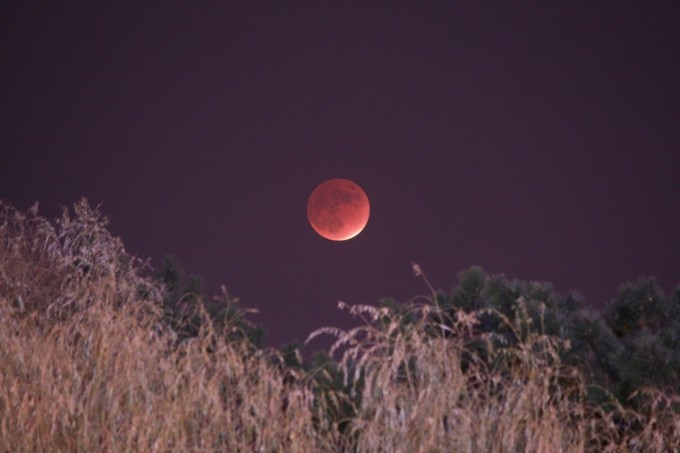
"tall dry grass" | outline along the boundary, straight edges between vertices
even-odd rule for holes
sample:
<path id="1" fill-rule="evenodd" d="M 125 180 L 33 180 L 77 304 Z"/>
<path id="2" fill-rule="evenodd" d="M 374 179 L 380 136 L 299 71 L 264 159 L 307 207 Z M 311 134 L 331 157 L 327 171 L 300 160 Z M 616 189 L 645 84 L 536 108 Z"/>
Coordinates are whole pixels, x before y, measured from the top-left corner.
<path id="1" fill-rule="evenodd" d="M 680 424 L 679 399 L 651 389 L 642 390 L 645 410 L 641 413 L 625 409 L 612 397 L 610 407 L 594 406 L 586 399 L 586 383 L 580 370 L 562 363 L 560 352 L 571 346 L 566 342 L 543 333 L 541 326 L 534 326 L 522 299 L 516 302 L 515 318 L 511 319 L 493 310 L 447 312 L 437 305 L 437 296 L 418 266 L 414 265 L 415 274 L 424 278 L 433 293 L 422 303 L 410 303 L 398 310 L 386 307 L 338 305 L 363 320 L 362 325 L 347 331 L 331 328 L 318 329 L 309 338 L 328 333 L 336 338 L 332 351 L 342 351 L 340 364 L 357 402 L 347 438 L 355 451 L 378 452 L 639 452 L 680 452 Z M 511 338 L 477 329 L 483 316 L 496 318 Z"/>
<path id="2" fill-rule="evenodd" d="M 184 451 L 285 452 L 359 451 L 364 452 L 624 452 L 672 452 L 680 443 L 680 422 L 674 397 L 642 388 L 636 397 L 643 401 L 641 413 L 626 410 L 612 400 L 611 407 L 591 407 L 585 396 L 586 385 L 579 370 L 561 364 L 560 350 L 570 346 L 532 326 L 520 299 L 514 320 L 492 312 L 448 312 L 437 305 L 436 295 L 399 308 L 341 305 L 365 321 L 351 331 L 321 328 L 309 338 L 326 333 L 336 336 L 337 372 L 345 379 L 345 386 L 329 385 L 329 369 L 307 370 L 282 366 L 284 359 L 276 350 L 259 350 L 232 332 L 237 323 L 213 323 L 199 305 L 192 319 L 201 318 L 197 335 L 187 338 L 171 327 L 162 306 L 163 288 L 143 275 L 144 264 L 132 258 L 107 230 L 105 219 L 83 201 L 75 205 L 75 216 L 67 212 L 54 224 L 40 217 L 35 208 L 23 214 L 4 204 L 0 205 L 0 452 L 180 452 Z M 498 316 L 513 342 L 477 328 L 481 316 Z"/>
<path id="3" fill-rule="evenodd" d="M 367 306 L 350 307 L 354 314 L 360 313 L 383 326 L 377 328 L 373 323 L 345 332 L 332 331 L 338 338 L 336 347 L 347 347 L 341 361 L 346 371 L 352 370 L 356 375 L 347 378 L 357 383 L 355 389 L 361 396 L 356 417 L 351 426 L 358 451 L 387 452 L 438 451 L 481 452 L 523 451 L 538 452 L 580 452 L 586 449 L 587 430 L 584 424 L 583 388 L 578 371 L 560 366 L 555 339 L 531 335 L 520 348 L 504 351 L 494 351 L 487 361 L 466 350 L 465 345 L 475 321 L 474 317 L 462 317 L 447 325 L 436 325 L 432 334 L 425 335 L 434 310 L 428 304 L 411 309 L 420 322 L 406 326 L 388 310 Z"/>
<path id="4" fill-rule="evenodd" d="M 127 254 L 118 240 L 110 236 L 100 215 L 81 201 L 73 218 L 66 212 L 55 226 L 38 216 L 35 208 L 24 214 L 3 205 L 0 232 L 0 450 L 13 452 L 68 451 L 96 452 L 195 451 L 329 451 L 336 439 L 318 414 L 324 407 L 316 401 L 308 379 L 274 365 L 276 351 L 255 351 L 245 342 L 230 342 L 228 332 L 215 331 L 206 318 L 196 337 L 179 341 L 174 331 L 167 326 L 161 306 L 162 290 L 140 275 L 140 264 Z"/>
<path id="5" fill-rule="evenodd" d="M 0 414 L 0 444 L 14 451 L 112 451 L 323 451 L 332 437 L 319 438 L 315 424 L 314 394 L 304 380 L 287 382 L 282 371 L 273 366 L 263 353 L 254 353 L 240 344 L 229 343 L 206 328 L 196 337 L 175 345 L 171 334 L 158 330 L 146 312 L 142 318 L 136 309 L 95 306 L 86 309 L 76 317 L 39 331 L 24 321 L 15 321 L 11 330 L 4 330 L 0 336 Z"/>

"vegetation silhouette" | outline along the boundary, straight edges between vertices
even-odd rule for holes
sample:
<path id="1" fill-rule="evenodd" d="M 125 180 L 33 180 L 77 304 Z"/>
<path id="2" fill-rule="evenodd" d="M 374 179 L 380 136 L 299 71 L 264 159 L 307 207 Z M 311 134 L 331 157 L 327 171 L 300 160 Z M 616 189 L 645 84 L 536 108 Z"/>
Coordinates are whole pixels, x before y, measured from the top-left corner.
<path id="1" fill-rule="evenodd" d="M 338 305 L 359 319 L 359 325 L 347 331 L 327 326 L 310 333 L 308 341 L 320 335 L 332 335 L 334 345 L 304 361 L 303 344 L 291 343 L 280 350 L 262 347 L 263 328 L 248 321 L 249 311 L 225 291 L 208 304 L 201 278 L 184 274 L 176 258 L 168 257 L 155 275 L 147 264 L 127 254 L 121 241 L 111 235 L 100 212 L 82 200 L 52 223 L 38 215 L 37 205 L 22 213 L 5 203 L 0 204 L 0 443 L 7 451 L 300 451 L 409 452 L 413 451 L 672 452 L 680 445 L 680 287 L 667 297 L 651 277 L 623 284 L 601 314 L 585 305 L 579 293 L 557 294 L 550 284 L 512 280 L 473 267 L 460 273 L 458 285 L 449 292 L 435 290 L 417 263 L 412 266 L 417 277 L 422 278 L 429 293 L 402 303 L 388 298 L 375 305 Z"/>

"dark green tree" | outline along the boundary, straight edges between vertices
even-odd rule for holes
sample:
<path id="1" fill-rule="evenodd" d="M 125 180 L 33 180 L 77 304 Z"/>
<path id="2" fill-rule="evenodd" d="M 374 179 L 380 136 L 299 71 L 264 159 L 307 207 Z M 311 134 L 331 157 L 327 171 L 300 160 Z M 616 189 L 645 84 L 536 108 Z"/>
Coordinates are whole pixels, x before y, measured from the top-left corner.
<path id="1" fill-rule="evenodd" d="M 666 296 L 660 288 L 654 278 L 642 278 L 635 281 L 626 283 L 619 288 L 616 296 L 606 308 L 604 316 L 615 335 L 623 345 L 613 359 L 617 376 L 620 380 L 620 396 L 626 398 L 635 391 L 647 387 L 651 387 L 668 393 L 680 394 L 680 302 L 677 288 L 672 297 Z"/>

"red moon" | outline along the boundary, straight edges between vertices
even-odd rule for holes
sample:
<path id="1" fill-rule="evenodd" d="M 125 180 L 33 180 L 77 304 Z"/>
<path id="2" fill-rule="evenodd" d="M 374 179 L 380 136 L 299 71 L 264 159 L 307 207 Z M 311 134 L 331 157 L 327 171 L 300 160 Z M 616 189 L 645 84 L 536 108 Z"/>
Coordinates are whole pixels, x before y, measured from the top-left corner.
<path id="1" fill-rule="evenodd" d="M 362 188 L 352 181 L 339 178 L 328 180 L 322 183 L 311 193 L 307 205 L 307 214 L 310 225 L 318 234 L 327 239 L 335 241 L 342 241 L 350 239 L 359 234 L 367 224 L 370 212 L 369 200 Z"/>

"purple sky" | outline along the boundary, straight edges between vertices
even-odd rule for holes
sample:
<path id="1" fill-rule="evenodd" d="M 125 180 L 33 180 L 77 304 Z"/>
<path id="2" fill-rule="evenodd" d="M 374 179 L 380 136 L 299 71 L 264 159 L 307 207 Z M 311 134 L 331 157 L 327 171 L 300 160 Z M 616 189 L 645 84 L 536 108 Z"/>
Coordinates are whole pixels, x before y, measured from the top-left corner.
<path id="1" fill-rule="evenodd" d="M 352 318 L 336 309 L 337 301 L 372 304 L 385 295 L 405 300 L 428 290 L 411 272 L 411 260 L 420 264 L 435 287 L 448 290 L 455 285 L 457 272 L 476 264 L 513 278 L 553 282 L 558 292 L 579 289 L 591 305 L 602 307 L 623 281 L 654 274 L 668 293 L 680 280 L 680 2 L 495 2 L 238 2 L 159 2 L 153 7 L 131 2 L 84 2 L 79 6 L 14 1 L 0 3 L 0 196 L 22 210 L 39 200 L 42 214 L 52 217 L 83 195 L 102 208 L 130 252 L 158 264 L 165 254 L 177 254 L 188 272 L 203 274 L 213 295 L 222 283 L 247 306 L 261 309 L 253 319 L 270 330 L 270 344 L 278 345 L 325 325 L 347 326 Z M 367 228 L 355 239 L 338 244 L 315 235 L 306 218 L 307 196 L 322 180 L 338 177 L 353 179 L 369 194 L 372 212 Z"/>

